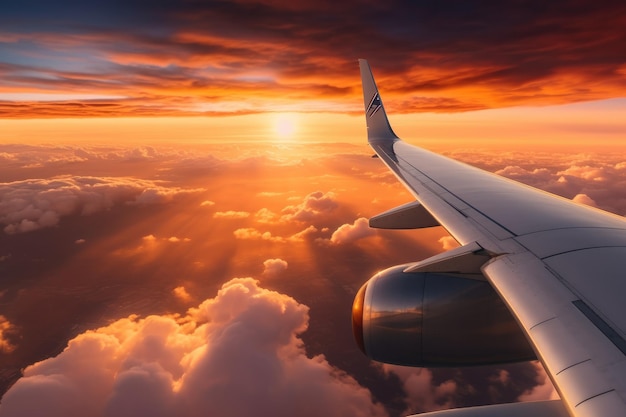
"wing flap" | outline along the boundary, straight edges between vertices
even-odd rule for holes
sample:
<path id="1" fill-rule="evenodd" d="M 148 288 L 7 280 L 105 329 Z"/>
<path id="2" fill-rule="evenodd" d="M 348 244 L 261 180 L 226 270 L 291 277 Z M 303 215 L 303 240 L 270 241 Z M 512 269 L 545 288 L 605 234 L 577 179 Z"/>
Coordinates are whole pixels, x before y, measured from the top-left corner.
<path id="1" fill-rule="evenodd" d="M 369 226 L 373 228 L 388 229 L 416 229 L 440 226 L 437 221 L 419 202 L 415 201 L 400 206 L 384 212 L 369 219 Z"/>
<path id="2" fill-rule="evenodd" d="M 404 272 L 435 272 L 448 273 L 471 274 L 481 274 L 481 267 L 494 255 L 487 253 L 477 242 L 475 242 L 455 248 L 421 261 L 405 269 Z"/>
<path id="3" fill-rule="evenodd" d="M 606 402 L 613 403 L 611 392 L 620 395 L 626 382 L 626 361 L 624 355 L 576 305 L 579 299 L 550 272 L 542 261 L 527 252 L 522 254 L 504 255 L 491 261 L 483 267 L 483 272 L 517 318 L 564 401 L 576 416 L 587 416 L 582 410 L 589 408 L 595 412 L 591 415 L 622 416 L 626 407 L 623 401 L 611 413 L 600 412 Z M 591 407 L 587 402 L 593 402 L 599 405 Z"/>
<path id="4" fill-rule="evenodd" d="M 569 288 L 582 299 L 604 320 L 614 329 L 618 332 L 623 340 L 626 333 L 626 315 L 624 311 L 624 306 L 626 291 L 626 272 L 623 261 L 626 257 L 626 241 L 623 247 L 601 247 L 567 252 L 544 259 L 545 264 L 564 281 Z"/>

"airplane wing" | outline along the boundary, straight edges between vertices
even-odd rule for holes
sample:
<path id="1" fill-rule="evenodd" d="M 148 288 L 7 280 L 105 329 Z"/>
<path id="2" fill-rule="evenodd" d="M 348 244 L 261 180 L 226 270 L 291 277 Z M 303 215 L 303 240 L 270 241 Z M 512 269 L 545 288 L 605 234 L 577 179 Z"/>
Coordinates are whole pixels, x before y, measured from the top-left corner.
<path id="1" fill-rule="evenodd" d="M 626 417 L 626 218 L 584 206 L 411 145 L 399 139 L 391 128 L 369 65 L 366 60 L 359 60 L 362 81 L 369 145 L 417 200 L 370 219 L 372 227 L 395 228 L 421 228 L 440 224 L 458 241 L 460 247 L 432 258 L 402 267 L 402 273 L 434 274 L 449 271 L 467 277 L 474 273 L 473 280 L 487 282 L 510 312 L 537 357 L 545 368 L 561 398 L 562 406 L 547 405 L 545 415 Z M 364 287 L 355 301 L 353 323 L 358 344 L 371 357 L 376 357 L 377 343 L 389 350 L 396 339 L 384 335 L 385 340 L 378 340 L 388 329 L 402 327 L 387 313 L 389 306 L 377 310 L 374 289 Z M 459 410 L 449 416 L 494 415 L 483 407 L 480 414 Z M 420 345 L 426 345 L 429 335 L 424 321 Z M 380 325 L 381 315 L 386 315 L 387 324 Z M 389 362 L 397 362 L 391 353 Z"/>

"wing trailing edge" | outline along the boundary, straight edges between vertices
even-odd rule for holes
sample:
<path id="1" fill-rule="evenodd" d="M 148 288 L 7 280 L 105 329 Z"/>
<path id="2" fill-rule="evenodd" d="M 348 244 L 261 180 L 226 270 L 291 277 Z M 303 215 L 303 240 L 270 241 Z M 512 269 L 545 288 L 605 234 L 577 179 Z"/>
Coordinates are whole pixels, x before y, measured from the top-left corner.
<path id="1" fill-rule="evenodd" d="M 439 411 L 419 414 L 419 417 L 521 417 L 526 417 L 530 416 L 537 417 L 569 417 L 568 413 L 560 400 L 548 400 L 544 401 L 540 401 L 517 403 L 480 406 Z M 418 415 L 408 416 L 411 417 L 417 417 Z"/>
<path id="2" fill-rule="evenodd" d="M 482 248 L 476 241 L 468 244 L 461 246 L 433 256 L 424 260 L 420 261 L 404 270 L 404 272 L 434 272 L 468 274 L 478 274 L 482 276 L 481 268 L 488 260 L 498 255 L 490 253 Z"/>

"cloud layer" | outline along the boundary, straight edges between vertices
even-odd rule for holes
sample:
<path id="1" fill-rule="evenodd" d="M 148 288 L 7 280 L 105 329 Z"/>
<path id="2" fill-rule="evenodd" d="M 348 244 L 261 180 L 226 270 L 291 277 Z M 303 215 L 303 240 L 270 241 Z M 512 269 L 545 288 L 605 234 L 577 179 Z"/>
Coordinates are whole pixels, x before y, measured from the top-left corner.
<path id="1" fill-rule="evenodd" d="M 306 416 L 386 416 L 381 406 L 373 403 L 369 391 L 359 386 L 354 379 L 333 367 L 321 356 L 308 358 L 299 335 L 307 329 L 308 308 L 285 295 L 263 289 L 252 278 L 238 278 L 225 283 L 215 298 L 206 300 L 183 316 L 151 316 L 144 318 L 133 316 L 116 321 L 108 326 L 84 333 L 74 338 L 60 355 L 37 363 L 24 369 L 24 376 L 4 395 L 0 411 L 0 416 L 129 416 L 142 415 L 165 416 L 239 416 L 243 415 Z"/>
<path id="2" fill-rule="evenodd" d="M 133 178 L 70 176 L 60 176 L 47 179 L 38 179 L 18 181 L 7 183 L 0 183 L 0 223 L 5 225 L 4 232 L 8 234 L 27 232 L 45 227 L 56 226 L 62 217 L 74 214 L 87 215 L 111 208 L 117 204 L 123 203 L 143 205 L 168 202 L 180 194 L 202 191 L 198 189 L 186 189 L 165 186 L 152 181 Z"/>
<path id="3" fill-rule="evenodd" d="M 222 397 L 231 398 L 252 392 L 246 378 L 230 379 L 223 374 L 240 375 L 241 370 L 222 357 L 220 364 L 207 358 L 222 348 L 245 359 L 244 347 L 233 347 L 225 335 L 247 339 L 248 351 L 270 359 L 249 370 L 273 383 L 262 385 L 287 398 L 295 392 L 295 373 L 298 368 L 310 393 L 318 393 L 315 379 L 358 403 L 357 410 L 376 415 L 378 407 L 342 370 L 364 385 L 392 416 L 446 407 L 542 398 L 551 395 L 551 386 L 534 363 L 497 367 L 428 370 L 421 373 L 383 372 L 360 354 L 350 335 L 349 310 L 353 296 L 364 280 L 385 267 L 425 258 L 456 245 L 441 229 L 409 231 L 368 230 L 366 218 L 411 199 L 384 167 L 361 147 L 337 144 L 320 146 L 308 145 L 189 149 L 191 148 L 38 147 L 0 145 L 0 174 L 33 205 L 63 201 L 39 192 L 68 188 L 80 196 L 68 198 L 75 210 L 46 232 L 5 235 L 0 239 L 1 299 L 6 322 L 2 338 L 11 344 L 11 352 L 0 354 L 7 365 L 0 381 L 3 392 L 27 369 L 27 376 L 10 392 L 12 407 L 35 395 L 53 406 L 70 404 L 86 416 L 88 405 L 66 402 L 84 397 L 104 414 L 153 413 L 147 397 L 163 412 L 188 405 L 207 410 L 203 398 L 215 398 L 215 390 L 223 389 Z M 475 150 L 451 156 L 585 203 L 584 194 L 602 208 L 626 209 L 624 197 L 625 165 L 622 154 L 605 155 L 480 152 Z M 255 275 L 266 285 L 311 307 L 310 330 L 300 333 L 303 306 L 245 281 L 229 283 L 212 302 L 183 314 L 186 309 L 213 295 L 230 277 Z M 110 211 L 102 203 L 94 216 L 81 216 L 87 179 L 107 191 L 101 195 L 118 196 L 124 182 L 129 189 Z M 156 189 L 149 202 L 170 189 L 173 203 L 137 208 L 137 198 L 146 187 Z M 263 315 L 257 310 L 279 304 L 285 315 Z M 276 322 L 275 332 L 295 337 L 281 346 L 268 323 Z M 81 382 L 87 372 L 103 390 Z M 183 198 L 184 192 L 206 187 L 204 193 Z M 26 178 L 48 178 L 32 182 L 36 192 L 28 190 Z M 41 304 L 50 305 L 49 314 L 39 314 Z M 23 207 L 16 203 L 10 213 L 20 213 Z M 313 380 L 307 365 L 319 370 Z M 36 364 L 59 353 L 73 339 L 62 355 Z M 87 356 L 98 359 L 93 365 L 83 360 Z M 353 394 L 341 392 L 351 386 Z M 298 354 L 297 344 L 306 345 Z M 133 393 L 134 406 L 127 393 Z"/>

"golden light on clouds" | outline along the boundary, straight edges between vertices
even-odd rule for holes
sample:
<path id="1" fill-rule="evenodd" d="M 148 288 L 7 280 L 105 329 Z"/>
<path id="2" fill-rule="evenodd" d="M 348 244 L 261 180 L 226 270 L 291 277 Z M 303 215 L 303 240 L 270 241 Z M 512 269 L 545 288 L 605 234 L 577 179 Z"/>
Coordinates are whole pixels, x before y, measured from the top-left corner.
<path id="1" fill-rule="evenodd" d="M 6 396 L 11 407 L 24 407 L 42 368 L 63 363 L 62 373 L 75 371 L 73 357 L 81 357 L 83 342 L 105 339 L 119 344 L 106 358 L 133 358 L 131 370 L 120 362 L 103 381 L 121 388 L 108 391 L 123 394 L 127 378 L 145 375 L 144 382 L 168 381 L 163 392 L 176 397 L 196 367 L 180 368 L 179 360 L 191 352 L 187 349 L 172 357 L 169 342 L 187 340 L 201 326 L 187 309 L 191 306 L 214 306 L 209 318 L 223 317 L 225 304 L 242 307 L 246 300 L 256 302 L 234 289 L 246 288 L 247 294 L 272 294 L 271 300 L 298 300 L 294 305 L 309 306 L 311 313 L 308 331 L 294 335 L 298 344 L 306 348 L 307 359 L 321 355 L 359 382 L 351 385 L 352 395 L 367 387 L 375 398 L 384 398 L 390 380 L 381 369 L 370 367 L 351 341 L 350 322 L 339 319 L 364 280 L 387 266 L 423 259 L 455 245 L 442 228 L 396 231 L 368 229 L 367 218 L 413 199 L 363 143 L 184 143 L 158 146 L 71 144 L 58 145 L 0 144 L 0 201 L 3 238 L 0 242 L 0 266 L 6 273 L 7 291 L 0 287 L 4 319 L 0 318 L 1 343 L 10 362 L 8 383 L 19 379 L 21 369 L 30 369 Z M 581 202 L 593 200 L 599 207 L 625 214 L 626 164 L 621 153 L 598 154 L 527 151 L 488 152 L 458 149 L 446 152 L 453 157 Z M 398 373 L 397 400 L 381 400 L 391 417 L 402 416 L 407 407 L 425 411 L 441 404 L 440 393 L 456 405 L 489 400 L 490 392 L 514 402 L 528 392 L 535 399 L 551 394 L 534 365 L 527 363 L 485 370 L 460 370 L 453 375 L 435 369 L 420 375 Z M 154 323 L 169 323 L 161 348 L 154 350 Z M 161 359 L 176 358 L 174 366 L 151 374 L 158 351 Z M 239 345 L 241 354 L 254 356 L 260 347 L 252 342 Z M 254 329 L 255 322 L 244 317 L 236 320 L 238 329 Z M 242 394 L 237 383 L 231 387 L 237 398 L 251 398 L 255 390 Z M 405 389 L 417 377 L 425 390 Z M 132 338 L 113 340 L 115 328 Z M 223 362 L 225 375 L 236 373 L 230 362 Z M 438 391 L 435 381 L 447 381 L 445 393 Z M 50 314 L 40 315 L 41 304 L 51 305 Z M 90 374 L 99 370 L 99 363 L 91 362 Z M 310 123 L 309 115 L 302 115 L 299 123 Z M 469 386 L 480 387 L 466 398 Z M 265 322 L 270 333 L 277 322 Z M 195 345 L 204 352 L 204 340 Z M 221 346 L 215 338 L 209 346 Z M 264 127 L 271 127 L 265 114 Z"/>

